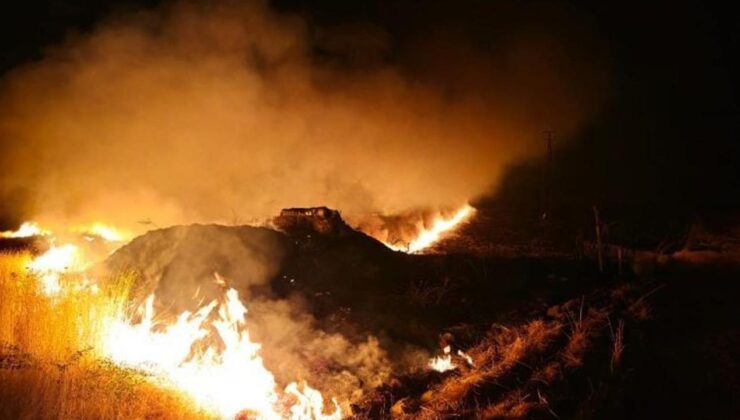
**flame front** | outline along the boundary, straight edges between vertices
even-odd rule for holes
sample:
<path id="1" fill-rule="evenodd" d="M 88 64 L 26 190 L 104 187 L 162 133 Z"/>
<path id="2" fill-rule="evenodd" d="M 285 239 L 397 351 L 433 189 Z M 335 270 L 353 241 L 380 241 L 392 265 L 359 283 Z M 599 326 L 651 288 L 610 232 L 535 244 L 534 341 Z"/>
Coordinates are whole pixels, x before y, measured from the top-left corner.
<path id="1" fill-rule="evenodd" d="M 274 376 L 263 364 L 260 344 L 253 342 L 245 325 L 247 310 L 235 289 L 228 289 L 222 301 L 212 301 L 193 312 L 182 312 L 172 324 L 157 321 L 154 309 L 154 295 L 150 295 L 134 315 L 128 316 L 121 310 L 112 315 L 102 315 L 103 331 L 99 345 L 101 355 L 118 365 L 146 372 L 153 381 L 164 387 L 171 387 L 184 393 L 202 408 L 220 418 L 234 418 L 244 414 L 251 418 L 307 420 L 311 419 L 338 420 L 343 415 L 336 400 L 332 399 L 329 410 L 325 410 L 325 403 L 322 394 L 306 384 L 290 383 L 280 392 Z M 49 250 L 31 261 L 28 266 L 42 284 L 43 293 L 50 297 L 63 293 L 97 293 L 97 286 L 85 277 L 75 282 L 60 283 L 60 275 L 83 270 L 86 266 L 78 247 L 72 244 L 55 245 L 53 236 Z M 98 233 L 99 237 L 108 240 L 103 234 Z"/>
<path id="2" fill-rule="evenodd" d="M 38 223 L 34 222 L 25 222 L 15 231 L 8 231 L 0 232 L 0 237 L 9 238 L 26 238 L 34 236 L 39 236 L 48 235 L 49 232 L 41 228 Z"/>
<path id="3" fill-rule="evenodd" d="M 86 226 L 81 226 L 73 230 L 90 238 L 98 237 L 106 241 L 113 242 L 121 242 L 130 239 L 132 235 L 130 233 L 122 231 L 112 226 L 99 222 L 95 222 Z"/>
<path id="4" fill-rule="evenodd" d="M 133 324 L 129 319 L 122 318 L 114 321 L 104 343 L 104 349 L 108 357 L 117 364 L 142 370 L 150 373 L 167 385 L 173 386 L 189 395 L 201 406 L 214 412 L 222 418 L 233 418 L 239 414 L 246 413 L 266 419 L 277 419 L 287 417 L 294 419 L 338 419 L 342 417 L 337 401 L 332 401 L 333 409 L 331 414 L 324 414 L 324 400 L 319 392 L 303 384 L 302 389 L 295 383 L 288 384 L 282 395 L 294 401 L 281 404 L 288 408 L 280 410 L 281 400 L 275 380 L 271 372 L 266 369 L 259 354 L 261 346 L 251 340 L 245 325 L 247 309 L 240 300 L 236 290 L 228 289 L 223 302 L 212 301 L 194 313 L 185 312 L 180 315 L 175 323 L 157 331 L 153 308 L 153 296 L 149 297 L 141 311 L 142 321 Z M 210 344 L 194 354 L 193 349 L 201 340 Z M 224 345 L 219 350 L 213 342 L 216 338 Z M 216 320 L 208 322 L 215 309 Z"/>
<path id="5" fill-rule="evenodd" d="M 386 243 L 388 247 L 396 251 L 403 251 L 409 253 L 418 253 L 428 248 L 440 240 L 444 234 L 451 231 L 470 218 L 475 212 L 475 208 L 467 204 L 456 212 L 452 217 L 448 218 L 438 217 L 429 228 L 421 226 L 420 231 L 417 237 L 412 240 L 405 245 L 392 244 Z"/>
<path id="6" fill-rule="evenodd" d="M 78 248 L 71 244 L 66 244 L 61 246 L 56 246 L 52 245 L 48 251 L 37 257 L 28 265 L 28 269 L 36 273 L 42 282 L 44 293 L 48 295 L 54 295 L 60 293 L 62 289 L 59 281 L 62 273 L 80 268 L 79 266 L 79 258 Z"/>

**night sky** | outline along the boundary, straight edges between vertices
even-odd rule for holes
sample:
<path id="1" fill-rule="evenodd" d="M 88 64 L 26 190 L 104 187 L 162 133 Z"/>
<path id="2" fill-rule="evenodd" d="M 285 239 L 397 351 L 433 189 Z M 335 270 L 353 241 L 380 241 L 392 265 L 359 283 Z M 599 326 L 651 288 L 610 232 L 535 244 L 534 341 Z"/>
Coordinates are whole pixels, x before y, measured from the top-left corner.
<path id="1" fill-rule="evenodd" d="M 421 82 L 444 84 L 458 75 L 426 72 L 414 49 L 419 40 L 440 39 L 440 48 L 455 49 L 455 43 L 444 44 L 444 33 L 454 33 L 483 51 L 495 53 L 498 40 L 512 30 L 521 31 L 534 22 L 547 22 L 554 7 L 582 17 L 599 39 L 572 40 L 584 48 L 594 48 L 607 52 L 594 57 L 594 66 L 611 74 L 602 110 L 568 142 L 555 136 L 554 188 L 557 206 L 564 213 L 598 204 L 614 218 L 643 219 L 643 224 L 668 213 L 683 218 L 724 217 L 737 215 L 740 173 L 739 118 L 736 50 L 738 42 L 734 15 L 727 6 L 696 1 L 663 2 L 585 1 L 556 2 L 414 1 L 281 0 L 270 2 L 277 10 L 297 13 L 307 19 L 315 58 L 357 69 L 387 62 L 418 76 Z M 90 30 L 101 19 L 138 8 L 157 6 L 157 1 L 125 1 L 60 0 L 20 2 L 2 12 L 0 56 L 0 73 L 4 74 L 43 55 L 45 47 L 63 41 L 65 37 Z M 349 24 L 382 32 L 388 41 L 381 49 L 369 45 L 335 50 L 322 45 L 322 32 Z M 505 187 L 525 183 L 539 167 L 535 161 L 513 167 L 498 196 L 506 201 L 506 194 L 523 194 L 522 190 Z"/>

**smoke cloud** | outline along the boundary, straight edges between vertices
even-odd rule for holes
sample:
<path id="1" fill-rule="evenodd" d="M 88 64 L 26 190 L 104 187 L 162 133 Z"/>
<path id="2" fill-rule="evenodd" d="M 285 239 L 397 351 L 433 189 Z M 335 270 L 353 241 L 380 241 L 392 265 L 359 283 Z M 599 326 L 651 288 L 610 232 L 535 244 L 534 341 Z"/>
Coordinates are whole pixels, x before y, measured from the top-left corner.
<path id="1" fill-rule="evenodd" d="M 297 254 L 293 242 L 284 234 L 267 229 L 244 226 L 190 225 L 152 231 L 135 239 L 118 250 L 103 263 L 89 272 L 96 278 L 117 280 L 116 273 L 134 272 L 137 278 L 131 293 L 132 308 L 141 305 L 149 295 L 154 294 L 154 303 L 159 319 L 173 320 L 184 311 L 192 313 L 209 302 L 223 299 L 226 289 L 235 288 L 248 308 L 247 327 L 251 338 L 263 346 L 261 354 L 267 366 L 283 387 L 292 381 L 307 381 L 345 404 L 344 411 L 349 412 L 347 404 L 387 379 L 394 367 L 378 339 L 370 335 L 353 332 L 349 334 L 332 331 L 332 322 L 320 322 L 311 314 L 309 296 L 297 292 L 280 298 L 271 291 L 270 282 L 284 269 L 285 259 L 308 258 Z"/>
<path id="2" fill-rule="evenodd" d="M 315 28 L 296 15 L 278 14 L 261 2 L 182 3 L 108 20 L 86 35 L 77 35 L 48 50 L 43 59 L 16 69 L 5 76 L 0 93 L 0 166 L 0 218 L 37 218 L 49 226 L 98 220 L 141 231 L 141 221 L 163 225 L 199 221 L 242 222 L 274 215 L 281 207 L 326 205 L 340 209 L 352 219 L 375 213 L 389 214 L 457 206 L 493 189 L 506 165 L 542 152 L 543 130 L 555 130 L 561 138 L 573 133 L 598 107 L 606 80 L 597 48 L 586 47 L 593 35 L 579 18 L 555 9 L 543 17 L 530 18 L 521 30 L 507 25 L 494 47 L 483 47 L 455 31 L 441 30 L 400 43 L 380 27 L 368 24 Z"/>

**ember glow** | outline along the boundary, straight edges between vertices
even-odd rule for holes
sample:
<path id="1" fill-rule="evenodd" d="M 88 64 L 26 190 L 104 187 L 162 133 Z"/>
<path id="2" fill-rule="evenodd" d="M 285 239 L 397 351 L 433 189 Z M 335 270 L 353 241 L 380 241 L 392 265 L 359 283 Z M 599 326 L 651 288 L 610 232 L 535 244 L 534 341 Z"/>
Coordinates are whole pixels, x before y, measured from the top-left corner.
<path id="1" fill-rule="evenodd" d="M 447 218 L 440 216 L 435 219 L 430 227 L 420 226 L 418 236 L 404 245 L 385 243 L 388 247 L 394 250 L 410 253 L 419 253 L 423 251 L 436 243 L 448 233 L 452 231 L 471 218 L 475 213 L 475 208 L 467 204 L 454 213 L 451 217 Z"/>

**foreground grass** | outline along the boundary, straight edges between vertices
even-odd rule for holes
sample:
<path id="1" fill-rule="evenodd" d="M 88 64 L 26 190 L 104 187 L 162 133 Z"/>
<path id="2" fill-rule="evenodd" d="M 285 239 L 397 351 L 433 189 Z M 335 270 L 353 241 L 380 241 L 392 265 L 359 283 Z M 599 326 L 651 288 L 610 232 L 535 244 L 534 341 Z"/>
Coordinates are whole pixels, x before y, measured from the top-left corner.
<path id="1" fill-rule="evenodd" d="M 600 399 L 609 395 L 611 383 L 615 388 L 622 378 L 622 362 L 626 339 L 625 331 L 637 331 L 637 325 L 648 318 L 644 289 L 636 285 L 622 283 L 600 288 L 589 294 L 549 307 L 545 313 L 536 312 L 508 326 L 495 324 L 471 346 L 463 350 L 472 363 L 460 357 L 452 356 L 457 369 L 442 373 L 427 371 L 398 378 L 377 389 L 357 404 L 356 419 L 390 418 L 431 420 L 451 418 L 560 418 L 559 414 L 568 413 L 563 417 L 599 418 L 594 413 Z M 599 389 L 591 388 L 595 382 Z"/>
<path id="2" fill-rule="evenodd" d="M 152 379 L 140 373 L 115 366 L 103 360 L 100 344 L 106 322 L 123 310 L 132 280 L 131 276 L 121 276 L 93 294 L 88 291 L 69 291 L 54 297 L 47 297 L 42 293 L 39 280 L 26 269 L 30 254 L 0 254 L 0 419 L 186 419 L 207 418 L 206 414 L 197 410 L 187 398 L 174 391 L 155 385 Z"/>
<path id="3" fill-rule="evenodd" d="M 66 366 L 59 366 L 44 364 L 35 364 L 18 368 L 0 368 L 0 417 L 6 419 L 182 419 L 206 418 L 205 413 L 200 413 L 182 396 L 170 391 L 158 387 L 139 374 L 101 363 L 86 361 L 82 361 Z"/>

